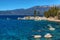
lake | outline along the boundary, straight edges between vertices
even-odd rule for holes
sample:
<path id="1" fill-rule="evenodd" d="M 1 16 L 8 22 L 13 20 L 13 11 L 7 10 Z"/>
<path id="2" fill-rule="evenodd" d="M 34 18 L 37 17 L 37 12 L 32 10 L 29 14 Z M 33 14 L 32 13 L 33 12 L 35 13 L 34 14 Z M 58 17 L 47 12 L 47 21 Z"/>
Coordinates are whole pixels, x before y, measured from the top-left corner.
<path id="1" fill-rule="evenodd" d="M 46 38 L 44 38 L 44 35 L 47 33 L 49 33 L 53 35 L 53 37 L 49 39 L 56 40 L 60 40 L 60 23 L 56 22 L 52 22 L 44 20 L 39 21 L 29 20 L 5 20 L 1 19 L 0 22 L 0 40 L 37 40 L 35 39 L 34 39 L 32 35 L 41 35 L 42 36 L 41 40 L 46 40 Z M 50 27 L 47 25 L 50 25 L 56 29 L 57 30 L 52 31 L 48 29 Z M 40 31 L 39 32 L 39 30 L 40 30 Z"/>

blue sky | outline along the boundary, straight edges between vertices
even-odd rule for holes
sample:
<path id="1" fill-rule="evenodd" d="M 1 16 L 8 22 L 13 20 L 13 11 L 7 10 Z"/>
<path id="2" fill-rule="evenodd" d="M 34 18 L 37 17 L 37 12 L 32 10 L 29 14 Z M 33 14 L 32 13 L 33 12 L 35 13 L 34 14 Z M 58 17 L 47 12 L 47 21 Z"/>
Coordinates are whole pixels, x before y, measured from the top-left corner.
<path id="1" fill-rule="evenodd" d="M 49 5 L 60 5 L 60 0 L 0 0 L 0 10 L 10 10 L 17 9 L 21 8 L 19 9 L 24 8 L 26 9 L 31 7 L 36 6 Z"/>

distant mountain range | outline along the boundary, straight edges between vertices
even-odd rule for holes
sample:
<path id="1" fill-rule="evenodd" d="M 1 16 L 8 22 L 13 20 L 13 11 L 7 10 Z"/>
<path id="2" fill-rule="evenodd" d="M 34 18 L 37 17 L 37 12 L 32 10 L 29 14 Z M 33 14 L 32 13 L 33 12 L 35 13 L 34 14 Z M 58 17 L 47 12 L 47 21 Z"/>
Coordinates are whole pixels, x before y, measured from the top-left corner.
<path id="1" fill-rule="evenodd" d="M 38 15 L 44 15 L 44 11 L 46 11 L 51 7 L 49 6 L 36 6 L 26 9 L 20 9 L 10 10 L 4 11 L 0 11 L 0 15 L 34 15 L 34 10 L 40 11 L 39 12 L 40 14 Z"/>

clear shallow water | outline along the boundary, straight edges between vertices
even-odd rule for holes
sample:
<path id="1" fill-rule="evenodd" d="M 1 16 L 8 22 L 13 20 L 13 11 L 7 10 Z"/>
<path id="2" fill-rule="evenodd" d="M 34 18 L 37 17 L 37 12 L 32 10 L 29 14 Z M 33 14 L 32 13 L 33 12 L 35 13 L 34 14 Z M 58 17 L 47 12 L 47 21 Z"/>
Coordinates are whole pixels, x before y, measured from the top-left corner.
<path id="1" fill-rule="evenodd" d="M 0 20 L 0 40 L 37 40 L 33 38 L 32 35 L 42 35 L 42 36 L 41 40 L 46 40 L 46 38 L 44 38 L 44 36 L 46 33 L 50 33 L 54 36 L 50 39 L 55 40 L 60 40 L 60 23 L 56 22 L 52 22 L 41 20 L 43 21 L 39 21 L 29 20 Z M 57 29 L 55 31 L 51 31 L 47 29 L 50 27 L 46 25 L 50 25 L 49 24 L 53 27 Z M 40 30 L 41 30 L 41 32 L 37 31 Z"/>

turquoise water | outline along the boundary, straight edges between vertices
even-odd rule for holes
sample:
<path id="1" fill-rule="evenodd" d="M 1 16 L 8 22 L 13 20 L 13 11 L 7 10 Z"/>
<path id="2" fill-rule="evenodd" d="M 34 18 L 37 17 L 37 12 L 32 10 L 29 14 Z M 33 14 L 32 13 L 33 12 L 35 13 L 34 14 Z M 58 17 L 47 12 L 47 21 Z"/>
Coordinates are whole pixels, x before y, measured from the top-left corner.
<path id="1" fill-rule="evenodd" d="M 0 20 L 0 40 L 46 40 L 48 39 L 44 38 L 44 36 L 46 33 L 50 33 L 54 36 L 53 37 L 49 39 L 53 40 L 60 40 L 60 23 L 56 22 L 52 22 L 41 20 L 43 21 L 39 21 L 29 20 Z M 32 35 L 42 35 L 42 38 L 38 39 L 34 39 Z M 50 31 L 48 28 L 50 27 L 47 25 L 50 25 L 55 28 L 57 29 L 53 31 Z M 39 31 L 37 30 L 41 30 L 41 32 Z"/>

